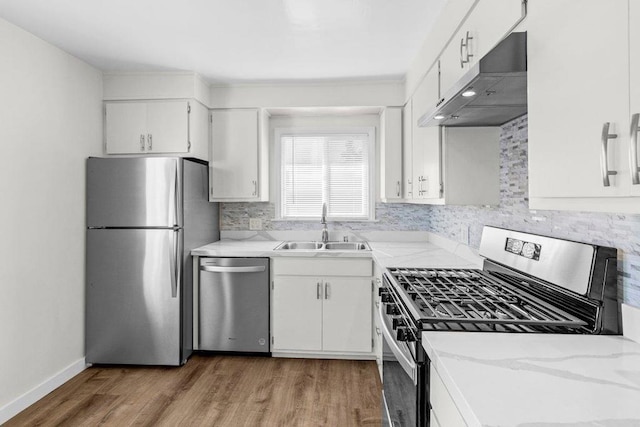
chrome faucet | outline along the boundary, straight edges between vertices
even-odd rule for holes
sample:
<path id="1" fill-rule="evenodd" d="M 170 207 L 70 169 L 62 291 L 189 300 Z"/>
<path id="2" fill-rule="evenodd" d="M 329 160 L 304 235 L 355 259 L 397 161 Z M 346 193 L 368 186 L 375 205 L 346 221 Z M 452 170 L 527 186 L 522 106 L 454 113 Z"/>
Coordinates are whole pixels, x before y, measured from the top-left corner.
<path id="1" fill-rule="evenodd" d="M 321 223 L 323 226 L 321 237 L 321 241 L 324 243 L 327 243 L 329 239 L 327 225 L 326 221 L 327 209 L 326 203 L 323 203 L 322 210 Z"/>

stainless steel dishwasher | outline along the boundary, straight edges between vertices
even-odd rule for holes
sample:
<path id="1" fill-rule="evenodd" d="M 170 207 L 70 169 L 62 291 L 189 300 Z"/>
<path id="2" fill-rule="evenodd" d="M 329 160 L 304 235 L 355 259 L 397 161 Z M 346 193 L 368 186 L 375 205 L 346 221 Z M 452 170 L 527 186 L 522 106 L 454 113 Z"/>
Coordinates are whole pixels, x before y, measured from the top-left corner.
<path id="1" fill-rule="evenodd" d="M 199 315 L 198 326 L 199 350 L 235 352 L 270 353 L 269 336 L 269 258 L 201 258 L 199 272 L 200 276 L 199 287 Z"/>

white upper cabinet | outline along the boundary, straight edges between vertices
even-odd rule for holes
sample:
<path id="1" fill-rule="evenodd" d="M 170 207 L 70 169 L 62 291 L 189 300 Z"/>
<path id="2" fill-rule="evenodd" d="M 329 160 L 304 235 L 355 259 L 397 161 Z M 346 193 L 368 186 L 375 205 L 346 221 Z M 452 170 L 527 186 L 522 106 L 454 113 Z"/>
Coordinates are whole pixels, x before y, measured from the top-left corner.
<path id="1" fill-rule="evenodd" d="M 268 201 L 268 154 L 266 137 L 261 126 L 266 126 L 266 120 L 258 109 L 223 109 L 211 111 L 210 183 L 210 201 Z"/>
<path id="2" fill-rule="evenodd" d="M 413 199 L 413 177 L 412 173 L 413 151 L 412 134 L 413 130 L 412 119 L 412 101 L 410 98 L 403 108 L 402 115 L 402 165 L 403 187 L 403 197 L 406 201 Z"/>
<path id="3" fill-rule="evenodd" d="M 145 101 L 105 102 L 105 154 L 138 154 L 151 155 L 158 154 L 163 155 L 170 154 L 197 157 L 204 160 L 208 159 L 207 152 L 208 130 L 206 121 L 207 109 L 196 101 L 176 100 L 178 101 Z"/>
<path id="4" fill-rule="evenodd" d="M 639 196 L 640 192 L 632 182 L 631 157 L 635 132 L 631 132 L 631 116 L 640 111 L 639 82 L 640 64 L 636 50 L 640 47 L 639 32 L 630 27 L 630 13 L 638 15 L 636 1 L 605 2 L 600 0 L 537 0 L 529 4 L 528 29 L 528 79 L 530 207 L 536 209 L 557 209 L 623 212 L 640 212 L 640 201 L 630 196 Z"/>
<path id="5" fill-rule="evenodd" d="M 418 127 L 418 120 L 421 114 L 437 102 L 439 95 L 439 87 L 438 64 L 436 63 L 428 73 L 416 90 L 412 98 L 412 150 L 413 160 L 412 164 L 413 186 L 413 200 L 420 199 L 436 199 L 440 197 L 441 182 L 440 133 L 439 127 Z"/>
<path id="6" fill-rule="evenodd" d="M 640 122 L 640 3 L 637 1 L 630 1 L 629 7 L 630 57 L 630 104 L 631 124 L 629 136 L 629 165 L 631 177 L 631 195 L 635 197 L 640 197 L 640 147 L 639 143 L 640 137 L 639 133 L 640 131 L 636 125 Z"/>
<path id="7" fill-rule="evenodd" d="M 380 119 L 380 144 L 381 148 L 380 171 L 380 197 L 383 202 L 399 202 L 403 197 L 402 180 L 403 182 L 402 165 L 402 138 L 403 134 L 402 125 L 402 108 L 398 107 L 386 107 L 381 114 Z"/>
<path id="8" fill-rule="evenodd" d="M 443 96 L 456 82 L 503 38 L 504 38 L 524 15 L 525 7 L 521 1 L 515 0 L 479 0 L 443 52 L 440 58 L 441 66 L 441 88 Z"/>

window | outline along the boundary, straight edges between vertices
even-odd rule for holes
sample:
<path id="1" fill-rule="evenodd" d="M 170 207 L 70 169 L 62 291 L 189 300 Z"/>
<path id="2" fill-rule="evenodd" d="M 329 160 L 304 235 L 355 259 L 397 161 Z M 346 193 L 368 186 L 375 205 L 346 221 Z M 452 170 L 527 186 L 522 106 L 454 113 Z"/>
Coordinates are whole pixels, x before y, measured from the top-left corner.
<path id="1" fill-rule="evenodd" d="M 374 215 L 373 206 L 373 168 L 374 128 L 334 131 L 325 131 L 315 132 L 308 130 L 276 129 L 276 143 L 279 155 L 280 167 L 279 218 L 284 219 L 315 219 L 320 217 L 323 203 L 327 203 L 327 216 L 334 220 L 372 220 Z"/>

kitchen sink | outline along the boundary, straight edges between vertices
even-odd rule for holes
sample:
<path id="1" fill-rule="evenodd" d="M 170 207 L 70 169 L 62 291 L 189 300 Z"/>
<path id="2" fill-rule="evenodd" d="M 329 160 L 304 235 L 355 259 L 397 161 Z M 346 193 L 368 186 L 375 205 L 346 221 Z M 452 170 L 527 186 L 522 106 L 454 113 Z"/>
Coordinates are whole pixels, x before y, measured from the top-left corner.
<path id="1" fill-rule="evenodd" d="M 329 242 L 325 244 L 325 249 L 330 250 L 370 250 L 367 244 L 363 242 Z"/>
<path id="2" fill-rule="evenodd" d="M 323 248 L 323 242 L 285 242 L 276 248 L 276 250 L 318 250 Z"/>
<path id="3" fill-rule="evenodd" d="M 319 242 L 302 242 L 291 241 L 287 242 L 284 242 L 274 249 L 277 250 L 307 250 L 348 251 L 354 251 L 371 250 L 366 242 L 329 242 L 325 243 Z"/>

